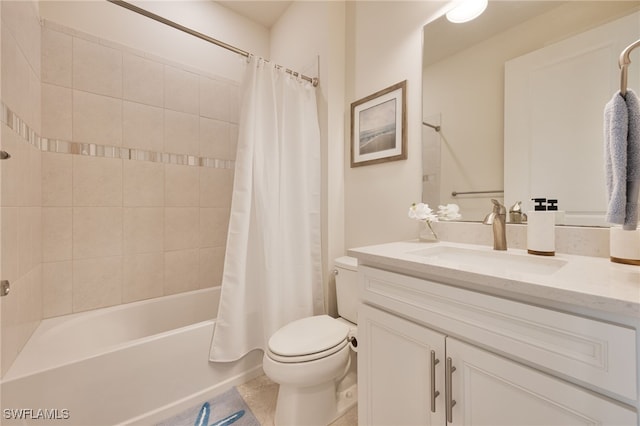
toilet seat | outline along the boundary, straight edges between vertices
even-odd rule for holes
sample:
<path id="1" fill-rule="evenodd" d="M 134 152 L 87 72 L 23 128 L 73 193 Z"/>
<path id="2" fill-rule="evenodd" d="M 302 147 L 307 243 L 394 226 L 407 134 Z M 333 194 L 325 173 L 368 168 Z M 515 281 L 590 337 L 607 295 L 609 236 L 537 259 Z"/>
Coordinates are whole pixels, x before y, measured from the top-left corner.
<path id="1" fill-rule="evenodd" d="M 298 320 L 290 323 L 280 329 L 269 339 L 267 351 L 269 357 L 275 361 L 286 363 L 294 363 L 305 362 L 320 359 L 331 355 L 343 349 L 348 343 L 347 337 L 350 330 L 347 325 L 327 315 L 319 315 Z"/>

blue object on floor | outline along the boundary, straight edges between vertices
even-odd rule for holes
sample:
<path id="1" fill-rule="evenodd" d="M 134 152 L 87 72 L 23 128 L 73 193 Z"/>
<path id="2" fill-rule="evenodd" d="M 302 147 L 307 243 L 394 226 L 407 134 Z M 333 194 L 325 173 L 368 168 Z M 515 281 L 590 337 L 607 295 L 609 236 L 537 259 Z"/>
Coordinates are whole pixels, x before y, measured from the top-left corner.
<path id="1" fill-rule="evenodd" d="M 206 401 L 202 406 L 199 412 L 198 417 L 195 422 L 193 426 L 208 426 L 209 415 L 210 411 L 210 404 Z"/>
<path id="2" fill-rule="evenodd" d="M 210 400 L 189 409 L 177 415 L 157 424 L 157 426 L 228 426 L 233 424 L 235 426 L 260 426 L 260 424 L 242 398 L 235 387 L 228 391 Z"/>
<path id="3" fill-rule="evenodd" d="M 245 412 L 244 410 L 241 410 L 217 422 L 211 424 L 210 426 L 227 426 L 233 423 L 234 423 L 243 416 Z"/>

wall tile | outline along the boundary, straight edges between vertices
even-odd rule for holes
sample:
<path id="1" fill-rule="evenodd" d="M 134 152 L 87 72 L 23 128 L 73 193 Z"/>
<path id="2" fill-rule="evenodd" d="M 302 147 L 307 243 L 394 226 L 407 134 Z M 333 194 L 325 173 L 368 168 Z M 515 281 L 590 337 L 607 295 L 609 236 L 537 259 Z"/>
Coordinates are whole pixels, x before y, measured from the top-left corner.
<path id="1" fill-rule="evenodd" d="M 43 297 L 42 286 L 43 276 L 41 263 L 32 268 L 28 275 L 30 276 L 29 283 L 30 286 L 27 300 L 29 304 L 27 314 L 31 329 L 27 337 L 26 335 L 25 344 L 31 334 L 37 327 L 42 319 Z"/>
<path id="2" fill-rule="evenodd" d="M 225 122 L 201 117 L 200 120 L 199 147 L 201 157 L 223 159 L 231 159 L 230 152 L 231 125 Z"/>
<path id="3" fill-rule="evenodd" d="M 118 256 L 111 257 L 81 260 L 74 260 L 73 265 L 73 311 L 77 312 L 120 304 L 122 300 L 122 258 Z"/>
<path id="4" fill-rule="evenodd" d="M 3 257 L 3 270 L 16 276 L 26 270 L 23 301 L 42 306 L 40 312 L 49 317 L 216 285 L 221 281 L 234 170 L 210 168 L 31 151 L 23 141 L 17 141 L 11 165 L 2 168 L 3 202 L 12 202 L 14 206 L 2 210 L 2 245 L 18 249 Z M 42 72 L 35 73 L 9 32 L 2 27 L 2 51 L 17 59 L 10 64 L 3 60 L 2 69 L 15 77 L 9 90 L 15 90 L 16 106 L 7 104 L 26 120 L 37 122 L 43 110 L 41 133 L 45 138 L 223 159 L 234 159 L 237 142 L 239 89 L 237 84 L 201 76 L 158 59 L 150 59 L 93 38 L 89 41 L 80 34 L 74 36 L 46 27 L 38 37 L 42 44 Z M 2 149 L 12 144 L 12 132 L 2 127 Z M 20 321 L 30 325 L 28 318 L 37 318 L 36 308 L 27 310 Z M 15 334 L 15 342 L 23 342 L 25 327 Z M 10 174 L 15 187 L 5 184 Z M 43 291 L 37 292 L 38 282 L 43 282 Z M 3 338 L 6 330 L 3 311 Z"/>
<path id="5" fill-rule="evenodd" d="M 42 31 L 42 82 L 49 83 L 70 88 L 72 87 L 72 38 L 70 35 L 44 27 Z"/>
<path id="6" fill-rule="evenodd" d="M 229 84 L 216 80 L 200 76 L 200 115 L 204 117 L 225 121 L 230 121 L 230 108 L 231 90 Z"/>
<path id="7" fill-rule="evenodd" d="M 164 206 L 165 201 L 164 196 L 164 164 L 131 160 L 123 161 L 124 187 L 124 206 L 128 207 L 151 206 Z"/>
<path id="8" fill-rule="evenodd" d="M 31 224 L 31 251 L 32 265 L 36 266 L 42 264 L 43 252 L 43 210 L 41 206 L 29 207 L 29 212 Z"/>
<path id="9" fill-rule="evenodd" d="M 41 134 L 42 101 L 42 91 L 40 75 L 30 68 L 28 75 L 28 89 L 27 96 L 25 96 L 26 102 L 26 109 L 25 107 L 26 114 L 25 119 L 38 134 Z"/>
<path id="10" fill-rule="evenodd" d="M 123 262 L 123 287 L 122 294 L 124 303 L 156 297 L 162 296 L 164 289 L 164 253 L 146 253 L 126 257 Z"/>
<path id="11" fill-rule="evenodd" d="M 110 207 L 73 207 L 73 260 L 80 259 L 111 256 L 118 256 L 122 254 L 123 236 L 123 229 L 122 208 Z"/>
<path id="12" fill-rule="evenodd" d="M 42 317 L 42 299 L 41 282 L 42 276 L 41 271 L 41 267 L 38 266 L 22 276 L 14 286 L 12 286 L 13 296 L 18 298 L 18 315 L 17 319 L 20 329 L 20 348 L 24 345 L 37 326 Z"/>
<path id="13" fill-rule="evenodd" d="M 167 207 L 165 210 L 165 250 L 181 250 L 185 249 L 198 248 L 199 242 L 199 209 L 196 207 Z"/>
<path id="14" fill-rule="evenodd" d="M 164 151 L 164 112 L 162 108 L 125 101 L 123 104 L 123 122 L 122 126 L 123 136 L 123 145 L 126 147 L 159 152 Z"/>
<path id="15" fill-rule="evenodd" d="M 122 206 L 123 194 L 123 160 L 118 159 L 73 155 L 73 200 L 74 206 Z"/>
<path id="16" fill-rule="evenodd" d="M 164 248 L 164 208 L 160 207 L 140 207 L 136 208 L 125 208 L 123 213 L 124 229 L 124 253 L 128 255 L 135 253 L 141 253 L 162 252 Z"/>
<path id="17" fill-rule="evenodd" d="M 14 140 L 18 140 L 16 154 L 15 158 L 12 151 L 12 158 L 10 162 L 16 162 L 17 170 L 14 176 L 19 193 L 17 198 L 18 206 L 28 206 L 30 187 L 29 189 L 30 171 L 29 169 L 31 157 L 30 152 L 32 147 L 21 140 L 18 136 L 14 136 Z M 6 160 L 3 164 L 7 164 Z"/>
<path id="18" fill-rule="evenodd" d="M 72 293 L 73 289 L 72 274 L 72 261 L 61 262 L 45 263 L 42 265 L 43 275 L 43 316 L 46 318 L 69 314 L 72 313 Z"/>
<path id="19" fill-rule="evenodd" d="M 164 106 L 164 66 L 160 63 L 129 53 L 123 53 L 123 98 L 127 100 L 160 107 Z"/>
<path id="20" fill-rule="evenodd" d="M 215 247 L 213 248 L 201 248 L 199 251 L 199 288 L 206 288 L 221 285 L 223 271 L 225 251 L 223 247 Z"/>
<path id="21" fill-rule="evenodd" d="M 200 168 L 200 207 L 230 207 L 233 182 L 233 170 L 227 169 Z"/>
<path id="22" fill-rule="evenodd" d="M 198 75 L 187 71 L 170 66 L 165 65 L 164 76 L 164 81 L 165 97 L 164 104 L 165 108 L 192 114 L 198 114 L 199 108 L 199 96 Z"/>
<path id="23" fill-rule="evenodd" d="M 164 139 L 164 151 L 171 153 L 194 155 L 199 155 L 199 121 L 198 116 L 191 114 L 168 110 L 165 110 Z"/>
<path id="24" fill-rule="evenodd" d="M 44 262 L 52 262 L 72 259 L 72 207 L 44 207 L 42 210 L 42 257 Z"/>
<path id="25" fill-rule="evenodd" d="M 2 15 L 3 23 L 10 29 L 33 69 L 40 73 L 40 46 L 41 30 L 36 2 L 16 1 L 18 2 L 2 2 Z"/>
<path id="26" fill-rule="evenodd" d="M 72 206 L 72 156 L 63 154 L 44 152 L 42 155 L 42 206 Z"/>
<path id="27" fill-rule="evenodd" d="M 165 253 L 165 268 L 164 293 L 165 295 L 177 293 L 199 289 L 199 253 L 197 249 L 172 251 Z"/>
<path id="28" fill-rule="evenodd" d="M 1 316 L 0 321 L 2 337 L 2 345 L 0 345 L 1 357 L 1 365 L 2 375 L 4 375 L 15 359 L 20 348 L 20 330 L 18 326 L 18 297 L 4 297 L 0 299 L 0 310 Z"/>
<path id="29" fill-rule="evenodd" d="M 19 51 L 16 42 L 7 25 L 2 25 L 0 29 L 0 42 L 2 57 L 0 64 L 2 78 L 0 82 L 3 102 L 15 108 L 16 103 L 20 96 L 19 83 L 18 79 L 27 77 L 19 75 L 18 68 L 18 59 Z M 24 87 L 28 87 L 26 79 L 23 81 Z"/>
<path id="30" fill-rule="evenodd" d="M 73 90 L 73 141 L 76 142 L 101 144 L 111 146 L 122 146 L 122 100 L 113 98 L 76 90 Z"/>
<path id="31" fill-rule="evenodd" d="M 211 247 L 224 247 L 226 243 L 230 211 L 228 208 L 200 208 L 200 248 Z"/>
<path id="32" fill-rule="evenodd" d="M 2 57 L 1 65 L 2 69 L 2 76 L 1 85 L 3 102 L 8 105 L 21 116 L 25 116 L 26 110 L 28 107 L 28 96 L 24 96 L 29 90 L 29 65 L 7 25 L 3 25 L 1 29 Z M 6 22 L 4 18 L 2 22 Z"/>
<path id="33" fill-rule="evenodd" d="M 33 266 L 31 253 L 32 249 L 32 227 L 30 211 L 30 207 L 18 207 L 18 242 L 17 246 L 18 256 L 18 276 L 22 276 L 27 274 Z"/>
<path id="34" fill-rule="evenodd" d="M 5 161 L 0 169 L 1 177 L 0 183 L 2 191 L 2 199 L 1 197 L 2 206 L 17 206 L 21 205 L 25 194 L 25 173 L 28 166 L 28 152 L 24 143 L 20 142 L 14 132 L 2 124 L 1 139 L 2 149 L 10 153 L 12 157 L 10 161 Z"/>
<path id="35" fill-rule="evenodd" d="M 186 166 L 182 165 L 173 165 L 167 164 L 165 167 L 165 205 L 173 207 L 183 206 L 184 207 L 190 206 L 195 207 L 199 205 L 199 167 Z"/>
<path id="36" fill-rule="evenodd" d="M 40 206 L 42 203 L 42 163 L 43 153 L 38 149 L 30 145 L 27 148 L 29 158 L 29 162 L 27 171 L 28 177 L 26 195 L 26 205 L 31 206 Z"/>
<path id="37" fill-rule="evenodd" d="M 42 135 L 48 138 L 71 141 L 73 136 L 72 129 L 72 90 L 68 88 L 42 83 L 42 109 L 47 112 L 42 116 Z"/>
<path id="38" fill-rule="evenodd" d="M 89 92 L 118 98 L 122 98 L 122 53 L 115 49 L 82 39 L 75 37 L 73 39 L 73 87 L 76 89 Z"/>
<path id="39" fill-rule="evenodd" d="M 18 207 L 2 207 L 1 228 L 0 238 L 2 246 L 2 255 L 0 260 L 2 268 L 2 278 L 12 282 L 18 279 Z"/>

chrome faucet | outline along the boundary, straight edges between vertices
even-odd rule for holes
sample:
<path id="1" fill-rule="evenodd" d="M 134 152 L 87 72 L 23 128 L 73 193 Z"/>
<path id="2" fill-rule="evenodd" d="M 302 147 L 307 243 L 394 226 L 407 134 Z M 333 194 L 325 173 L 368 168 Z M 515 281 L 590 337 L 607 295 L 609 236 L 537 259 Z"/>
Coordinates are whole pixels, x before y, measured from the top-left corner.
<path id="1" fill-rule="evenodd" d="M 493 211 L 486 216 L 482 224 L 492 225 L 493 227 L 494 244 L 493 249 L 496 250 L 507 250 L 506 231 L 506 208 L 495 199 L 491 199 L 493 205 Z"/>

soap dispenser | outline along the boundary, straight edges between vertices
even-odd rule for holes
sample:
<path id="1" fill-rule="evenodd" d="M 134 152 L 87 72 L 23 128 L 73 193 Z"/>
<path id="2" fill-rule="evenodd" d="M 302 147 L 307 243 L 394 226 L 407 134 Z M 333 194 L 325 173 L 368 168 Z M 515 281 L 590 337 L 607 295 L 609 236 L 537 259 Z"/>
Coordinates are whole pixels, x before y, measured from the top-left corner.
<path id="1" fill-rule="evenodd" d="M 555 214 L 555 223 L 556 225 L 560 225 L 564 224 L 565 212 L 561 210 L 558 209 L 558 200 L 556 199 L 548 199 L 547 202 L 548 205 L 547 210 L 549 211 L 553 211 Z"/>
<path id="2" fill-rule="evenodd" d="M 555 230 L 556 212 L 552 210 L 547 210 L 546 202 L 547 198 L 533 198 L 534 204 L 534 211 L 528 212 L 527 235 L 527 248 L 529 254 L 548 256 L 555 256 Z"/>

